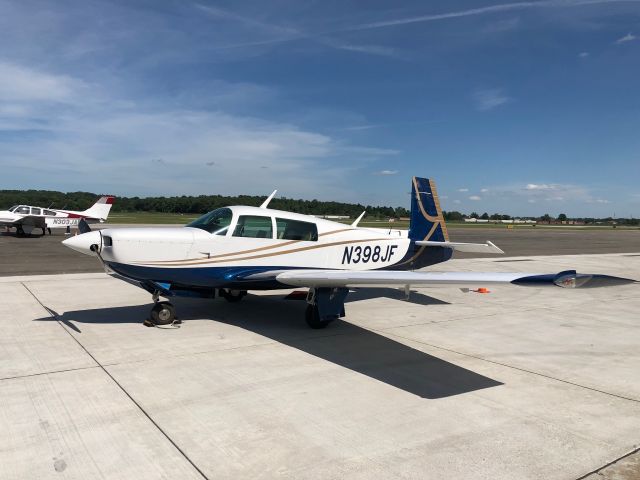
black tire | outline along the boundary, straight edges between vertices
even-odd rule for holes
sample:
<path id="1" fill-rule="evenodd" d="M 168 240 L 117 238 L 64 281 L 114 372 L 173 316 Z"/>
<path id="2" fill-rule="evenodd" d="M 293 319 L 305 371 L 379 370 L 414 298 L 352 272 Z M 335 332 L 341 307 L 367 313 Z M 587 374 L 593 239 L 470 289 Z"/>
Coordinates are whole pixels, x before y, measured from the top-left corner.
<path id="1" fill-rule="evenodd" d="M 159 302 L 154 305 L 151 311 L 151 321 L 156 325 L 168 325 L 173 323 L 176 319 L 175 310 L 174 306 L 169 302 Z"/>
<path id="2" fill-rule="evenodd" d="M 317 305 L 307 305 L 305 313 L 305 319 L 309 327 L 313 329 L 321 329 L 325 328 L 332 322 L 337 318 L 321 319 L 319 315 L 319 311 Z"/>
<path id="3" fill-rule="evenodd" d="M 21 237 L 26 236 L 25 232 L 22 226 L 18 226 L 16 229 L 16 235 Z"/>
<path id="4" fill-rule="evenodd" d="M 246 295 L 246 291 L 241 291 L 240 290 L 238 294 L 234 294 L 229 290 L 220 289 L 220 295 L 226 300 L 231 303 L 235 303 L 240 302 L 245 295 Z"/>

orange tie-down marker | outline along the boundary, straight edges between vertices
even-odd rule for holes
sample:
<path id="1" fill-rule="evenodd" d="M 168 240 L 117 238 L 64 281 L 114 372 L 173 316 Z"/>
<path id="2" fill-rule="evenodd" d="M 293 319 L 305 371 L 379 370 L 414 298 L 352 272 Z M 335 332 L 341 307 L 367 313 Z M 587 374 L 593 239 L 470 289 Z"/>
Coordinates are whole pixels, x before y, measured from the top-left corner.
<path id="1" fill-rule="evenodd" d="M 488 289 L 484 287 L 480 287 L 479 289 L 473 290 L 474 292 L 482 294 L 486 294 L 491 293 Z"/>

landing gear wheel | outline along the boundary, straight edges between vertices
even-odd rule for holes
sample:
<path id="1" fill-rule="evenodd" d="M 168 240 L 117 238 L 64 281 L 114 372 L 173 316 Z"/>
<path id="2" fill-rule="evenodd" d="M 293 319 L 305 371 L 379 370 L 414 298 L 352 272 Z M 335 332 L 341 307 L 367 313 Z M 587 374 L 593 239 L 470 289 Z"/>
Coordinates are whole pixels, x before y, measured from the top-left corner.
<path id="1" fill-rule="evenodd" d="M 16 229 L 16 234 L 21 237 L 26 235 L 24 230 L 22 226 L 18 226 Z"/>
<path id="2" fill-rule="evenodd" d="M 330 317 L 327 319 L 321 319 L 319 313 L 317 305 L 308 304 L 305 313 L 305 319 L 307 323 L 311 328 L 316 329 L 321 329 L 325 328 L 338 317 Z"/>
<path id="3" fill-rule="evenodd" d="M 173 305 L 169 302 L 159 302 L 154 305 L 151 311 L 151 321 L 156 325 L 167 325 L 171 324 L 176 320 L 175 309 Z"/>
<path id="4" fill-rule="evenodd" d="M 220 289 L 220 296 L 221 296 L 231 303 L 236 303 L 242 300 L 242 299 L 247 293 L 246 291 L 238 290 L 232 290 Z"/>

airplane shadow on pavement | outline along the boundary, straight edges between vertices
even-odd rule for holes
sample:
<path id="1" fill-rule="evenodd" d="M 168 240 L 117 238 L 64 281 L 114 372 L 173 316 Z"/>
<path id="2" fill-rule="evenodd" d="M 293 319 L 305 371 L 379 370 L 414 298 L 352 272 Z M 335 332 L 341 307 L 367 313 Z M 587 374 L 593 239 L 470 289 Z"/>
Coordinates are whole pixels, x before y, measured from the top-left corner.
<path id="1" fill-rule="evenodd" d="M 248 295 L 242 302 L 231 304 L 221 299 L 209 300 L 179 299 L 174 302 L 180 319 L 184 321 L 183 328 L 188 328 L 189 321 L 212 320 L 245 329 L 273 340 L 423 398 L 437 399 L 502 385 L 502 383 L 416 349 L 380 334 L 342 320 L 335 321 L 324 330 L 310 330 L 303 319 L 306 303 L 301 301 L 284 301 L 281 296 L 264 296 Z M 140 323 L 148 317 L 150 305 L 131 306 L 72 311 L 59 314 L 48 308 L 53 317 L 36 319 L 42 321 L 57 319 L 73 331 L 81 333 L 81 329 L 75 324 Z M 422 305 L 447 303 L 422 295 L 419 301 Z"/>

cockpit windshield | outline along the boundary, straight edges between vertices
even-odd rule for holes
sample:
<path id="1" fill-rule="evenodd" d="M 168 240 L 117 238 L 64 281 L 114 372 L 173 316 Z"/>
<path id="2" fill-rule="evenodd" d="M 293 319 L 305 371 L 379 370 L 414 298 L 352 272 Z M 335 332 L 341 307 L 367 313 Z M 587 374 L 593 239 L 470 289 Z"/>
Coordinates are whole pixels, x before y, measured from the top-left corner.
<path id="1" fill-rule="evenodd" d="M 186 225 L 186 227 L 199 228 L 215 235 L 226 235 L 227 231 L 232 219 L 232 211 L 228 208 L 219 208 L 208 213 L 198 218 L 192 222 Z"/>
<path id="2" fill-rule="evenodd" d="M 9 212 L 12 212 L 19 206 L 15 205 L 17 206 L 13 206 L 8 209 Z"/>

